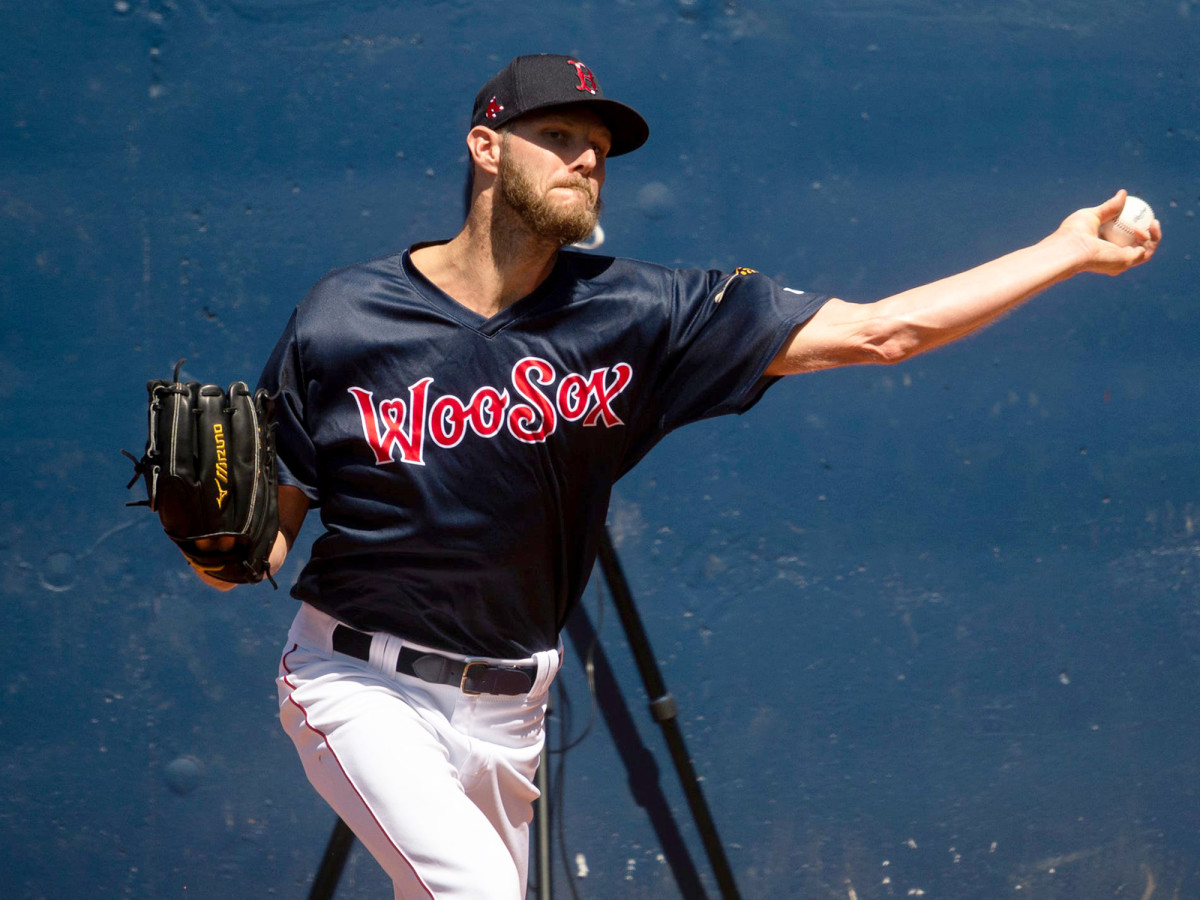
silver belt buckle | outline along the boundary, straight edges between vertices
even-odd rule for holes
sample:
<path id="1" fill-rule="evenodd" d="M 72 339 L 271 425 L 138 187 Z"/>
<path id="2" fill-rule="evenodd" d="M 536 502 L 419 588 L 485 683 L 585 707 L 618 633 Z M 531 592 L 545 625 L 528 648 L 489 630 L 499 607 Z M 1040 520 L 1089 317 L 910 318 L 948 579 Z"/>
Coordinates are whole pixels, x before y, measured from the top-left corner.
<path id="1" fill-rule="evenodd" d="M 460 682 L 460 688 L 461 692 L 469 695 L 481 695 L 484 691 L 469 690 L 466 686 L 469 676 L 470 670 L 472 666 L 481 666 L 486 670 L 489 664 L 480 660 L 468 659 L 464 661 L 464 666 Z"/>

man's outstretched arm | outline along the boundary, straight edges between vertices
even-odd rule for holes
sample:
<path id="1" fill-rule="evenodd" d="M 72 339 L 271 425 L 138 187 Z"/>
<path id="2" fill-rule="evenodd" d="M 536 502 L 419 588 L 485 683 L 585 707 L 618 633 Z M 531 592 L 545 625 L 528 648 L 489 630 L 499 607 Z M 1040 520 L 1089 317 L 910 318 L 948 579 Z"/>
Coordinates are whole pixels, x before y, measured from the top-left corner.
<path id="1" fill-rule="evenodd" d="M 1079 210 L 1067 218 L 1056 231 L 1042 241 L 969 270 L 874 302 L 859 304 L 832 299 L 798 330 L 766 371 L 768 375 L 788 375 L 852 364 L 897 362 L 965 336 L 991 322 L 1048 287 L 1084 271 L 1117 275 L 1150 259 L 1161 239 L 1161 227 L 1156 219 L 1131 247 L 1118 246 L 1099 237 L 1100 225 L 1118 218 L 1127 196 L 1123 190 L 1100 206 Z"/>

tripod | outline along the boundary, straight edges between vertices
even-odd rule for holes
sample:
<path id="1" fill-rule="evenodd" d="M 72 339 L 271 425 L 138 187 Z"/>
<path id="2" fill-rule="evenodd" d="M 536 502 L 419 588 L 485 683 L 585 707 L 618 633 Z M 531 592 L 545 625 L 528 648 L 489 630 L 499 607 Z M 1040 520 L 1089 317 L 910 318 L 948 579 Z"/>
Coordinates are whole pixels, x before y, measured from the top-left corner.
<path id="1" fill-rule="evenodd" d="M 565 628 L 581 658 L 590 651 L 594 664 L 596 698 L 626 768 L 634 800 L 646 810 L 683 897 L 707 900 L 700 876 L 684 842 L 658 780 L 658 768 L 649 749 L 641 741 L 614 674 L 585 610 L 581 606 L 573 613 Z M 676 701 L 666 688 L 608 530 L 601 533 L 597 557 L 648 696 L 651 715 L 660 727 L 714 875 L 722 900 L 739 900 L 740 894 L 679 727 Z M 332 900 L 354 838 L 340 817 L 336 822 L 307 900 Z M 538 785 L 542 793 L 536 807 L 535 828 L 539 899 L 551 899 L 549 767 L 548 746 L 539 768 Z"/>

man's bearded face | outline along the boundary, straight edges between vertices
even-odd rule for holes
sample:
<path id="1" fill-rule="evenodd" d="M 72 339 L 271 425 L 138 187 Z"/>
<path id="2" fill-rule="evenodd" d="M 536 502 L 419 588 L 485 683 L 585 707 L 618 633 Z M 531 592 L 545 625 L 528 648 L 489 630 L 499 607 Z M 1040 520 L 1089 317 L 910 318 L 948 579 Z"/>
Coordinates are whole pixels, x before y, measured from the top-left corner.
<path id="1" fill-rule="evenodd" d="M 586 178 L 580 177 L 566 186 L 579 190 L 587 203 L 551 203 L 545 194 L 540 194 L 529 176 L 509 151 L 510 136 L 506 134 L 503 138 L 497 185 L 500 198 L 535 235 L 563 246 L 581 241 L 590 235 L 598 222 L 601 210 L 601 203 Z"/>

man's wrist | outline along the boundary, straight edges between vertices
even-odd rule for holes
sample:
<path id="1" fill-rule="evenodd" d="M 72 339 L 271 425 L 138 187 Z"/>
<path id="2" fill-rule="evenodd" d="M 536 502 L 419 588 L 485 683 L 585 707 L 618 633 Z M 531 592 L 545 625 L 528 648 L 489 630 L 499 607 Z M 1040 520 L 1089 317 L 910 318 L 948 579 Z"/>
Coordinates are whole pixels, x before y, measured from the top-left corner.
<path id="1" fill-rule="evenodd" d="M 1093 241 L 1086 235 L 1073 230 L 1059 229 L 1039 243 L 1054 254 L 1062 273 L 1061 279 L 1068 278 L 1088 270 L 1094 258 Z"/>

